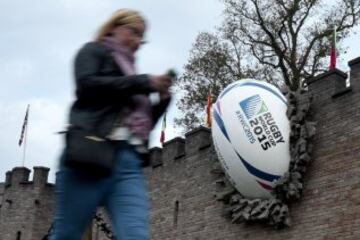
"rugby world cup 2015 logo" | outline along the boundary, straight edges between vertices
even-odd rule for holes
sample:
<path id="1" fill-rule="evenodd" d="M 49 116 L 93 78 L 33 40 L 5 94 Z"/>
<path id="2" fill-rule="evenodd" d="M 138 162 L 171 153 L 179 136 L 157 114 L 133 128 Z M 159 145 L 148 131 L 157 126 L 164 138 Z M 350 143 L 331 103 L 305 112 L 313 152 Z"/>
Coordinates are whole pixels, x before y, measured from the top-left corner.
<path id="1" fill-rule="evenodd" d="M 252 119 L 252 118 L 257 116 L 268 111 L 268 109 L 265 103 L 258 94 L 248 98 L 240 102 L 240 105 L 244 113 L 248 120 Z"/>

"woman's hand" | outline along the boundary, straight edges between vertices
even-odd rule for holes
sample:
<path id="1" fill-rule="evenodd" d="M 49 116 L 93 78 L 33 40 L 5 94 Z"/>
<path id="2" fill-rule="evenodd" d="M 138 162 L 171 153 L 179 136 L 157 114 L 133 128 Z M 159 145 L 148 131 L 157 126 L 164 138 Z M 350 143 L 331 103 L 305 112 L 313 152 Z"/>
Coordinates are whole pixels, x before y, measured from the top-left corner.
<path id="1" fill-rule="evenodd" d="M 151 83 L 154 89 L 155 89 L 159 92 L 160 96 L 170 95 L 169 90 L 172 84 L 172 78 L 168 75 L 154 75 L 156 76 L 151 76 Z"/>

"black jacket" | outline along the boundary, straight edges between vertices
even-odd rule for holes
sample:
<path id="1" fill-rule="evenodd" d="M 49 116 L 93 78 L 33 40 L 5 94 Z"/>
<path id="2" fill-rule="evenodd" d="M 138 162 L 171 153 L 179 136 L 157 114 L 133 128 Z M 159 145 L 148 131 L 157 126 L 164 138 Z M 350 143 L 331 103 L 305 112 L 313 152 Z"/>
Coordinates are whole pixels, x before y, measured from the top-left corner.
<path id="1" fill-rule="evenodd" d="M 78 53 L 75 59 L 76 99 L 70 110 L 70 123 L 71 127 L 79 127 L 99 136 L 104 137 L 108 135 L 118 117 L 121 110 L 124 106 L 132 106 L 131 96 L 135 94 L 149 94 L 156 91 L 151 87 L 149 76 L 145 74 L 141 75 L 125 76 L 111 55 L 111 50 L 99 43 L 91 42 L 84 45 Z M 170 99 L 160 101 L 158 105 L 153 106 L 153 123 L 155 124 L 158 119 L 168 106 Z"/>

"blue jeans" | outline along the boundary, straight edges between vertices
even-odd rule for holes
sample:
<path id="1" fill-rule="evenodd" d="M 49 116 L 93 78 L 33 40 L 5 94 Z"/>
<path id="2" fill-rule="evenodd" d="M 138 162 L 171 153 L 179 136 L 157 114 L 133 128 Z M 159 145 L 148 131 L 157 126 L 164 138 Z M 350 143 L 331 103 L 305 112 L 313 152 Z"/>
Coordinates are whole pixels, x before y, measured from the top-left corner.
<path id="1" fill-rule="evenodd" d="M 141 165 L 142 161 L 131 145 L 125 143 L 120 146 L 116 156 L 116 162 L 113 173 L 108 177 L 97 179 L 90 177 L 61 165 L 56 181 L 56 206 L 54 220 L 54 228 L 50 238 L 52 240 L 80 240 L 85 228 L 90 222 L 97 206 L 104 206 L 108 213 L 112 224 L 112 228 L 117 240 L 144 240 L 148 239 L 148 215 L 149 209 L 148 198 L 143 174 Z"/>

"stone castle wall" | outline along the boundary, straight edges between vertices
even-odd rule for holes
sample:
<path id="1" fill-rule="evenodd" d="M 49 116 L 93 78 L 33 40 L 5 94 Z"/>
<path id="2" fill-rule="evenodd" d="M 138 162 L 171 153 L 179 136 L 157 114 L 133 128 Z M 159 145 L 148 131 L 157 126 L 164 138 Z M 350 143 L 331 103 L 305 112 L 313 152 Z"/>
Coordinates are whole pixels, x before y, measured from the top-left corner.
<path id="1" fill-rule="evenodd" d="M 2 195 L 0 198 L 1 202 L 0 213 L 0 240 L 40 240 L 47 232 L 51 224 L 51 217 L 53 212 L 54 202 L 54 188 L 53 184 L 49 184 L 47 180 L 49 168 L 41 167 L 34 167 L 34 174 L 33 181 L 29 181 L 30 169 L 23 167 L 16 167 L 11 171 L 7 172 Z"/>
<path id="2" fill-rule="evenodd" d="M 223 216 L 224 205 L 215 198 L 217 176 L 211 172 L 217 160 L 212 144 L 210 131 L 202 127 L 186 134 L 184 138 L 176 138 L 165 143 L 163 148 L 151 148 L 152 167 L 144 169 L 148 178 L 149 192 L 151 203 L 151 239 L 172 240 L 205 240 L 269 239 L 273 240 L 288 239 L 298 240 L 315 239 L 360 239 L 360 57 L 349 62 L 351 86 L 346 88 L 346 75 L 337 69 L 320 75 L 309 82 L 309 89 L 313 96 L 312 105 L 312 120 L 317 121 L 317 132 L 313 141 L 314 145 L 313 158 L 306 174 L 303 195 L 300 201 L 289 206 L 292 219 L 292 227 L 280 230 L 261 224 L 232 224 L 230 220 Z M 0 240 L 14 240 L 20 235 L 20 240 L 38 240 L 45 235 L 51 224 L 54 202 L 54 186 L 46 182 L 49 169 L 41 167 L 34 168 L 34 181 L 29 181 L 30 169 L 18 167 L 7 173 L 5 183 L 0 184 Z M 103 240 L 107 239 L 94 223 L 91 240 Z"/>
<path id="3" fill-rule="evenodd" d="M 312 105 L 312 120 L 317 121 L 317 132 L 313 141 L 314 145 L 312 160 L 306 174 L 302 200 L 289 206 L 292 219 L 292 227 L 280 230 L 260 224 L 232 224 L 229 219 L 223 217 L 223 203 L 216 201 L 214 194 L 216 190 L 214 174 L 211 173 L 216 157 L 210 140 L 211 136 L 209 130 L 202 128 L 187 134 L 185 139 L 178 138 L 166 143 L 163 149 L 154 149 L 155 162 L 153 168 L 148 170 L 151 201 L 152 205 L 151 220 L 151 239 L 174 240 L 197 240 L 207 239 L 211 240 L 260 239 L 280 240 L 285 239 L 303 240 L 324 239 L 360 239 L 360 57 L 349 62 L 351 86 L 346 88 L 346 74 L 338 70 L 333 70 L 316 77 L 309 82 L 309 90 L 313 96 Z"/>

